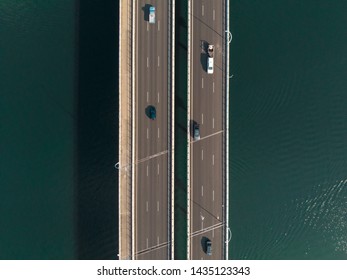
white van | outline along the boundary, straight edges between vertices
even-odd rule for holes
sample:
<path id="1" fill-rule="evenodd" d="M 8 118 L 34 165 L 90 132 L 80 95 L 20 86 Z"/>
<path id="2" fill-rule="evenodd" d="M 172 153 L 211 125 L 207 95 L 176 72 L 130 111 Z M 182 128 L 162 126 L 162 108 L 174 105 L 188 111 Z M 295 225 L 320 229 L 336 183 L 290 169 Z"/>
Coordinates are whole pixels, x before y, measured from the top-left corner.
<path id="1" fill-rule="evenodd" d="M 214 69 L 213 65 L 214 67 L 213 63 L 214 65 L 213 60 L 213 58 L 209 57 L 208 56 L 207 63 L 207 73 L 209 74 L 213 74 L 213 67 Z"/>
<path id="2" fill-rule="evenodd" d="M 209 74 L 213 74 L 214 62 L 213 54 L 214 52 L 214 46 L 212 45 L 208 45 L 208 49 L 207 66 L 207 73 Z"/>

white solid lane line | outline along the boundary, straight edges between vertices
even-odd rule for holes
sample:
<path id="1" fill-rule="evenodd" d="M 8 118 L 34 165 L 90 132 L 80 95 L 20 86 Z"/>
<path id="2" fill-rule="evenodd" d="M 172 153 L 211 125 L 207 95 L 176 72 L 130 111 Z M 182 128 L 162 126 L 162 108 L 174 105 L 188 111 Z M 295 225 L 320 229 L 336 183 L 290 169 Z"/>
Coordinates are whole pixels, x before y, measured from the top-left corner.
<path id="1" fill-rule="evenodd" d="M 149 31 L 149 23 L 147 21 L 147 31 Z"/>
<path id="2" fill-rule="evenodd" d="M 201 152 L 201 158 L 203 161 L 203 149 Z"/>
<path id="3" fill-rule="evenodd" d="M 149 92 L 147 90 L 147 104 L 149 101 Z"/>
<path id="4" fill-rule="evenodd" d="M 214 155 L 213 153 L 212 162 L 212 164 L 213 166 L 215 161 L 214 160 Z"/>
<path id="5" fill-rule="evenodd" d="M 147 139 L 149 139 L 149 129 L 147 127 Z"/>
<path id="6" fill-rule="evenodd" d="M 213 20 L 215 20 L 215 10 L 213 10 Z"/>
<path id="7" fill-rule="evenodd" d="M 202 77 L 202 88 L 204 88 L 204 81 Z"/>
<path id="8" fill-rule="evenodd" d="M 202 113 L 201 124 L 203 124 L 204 118 Z"/>
<path id="9" fill-rule="evenodd" d="M 158 126 L 158 139 L 160 136 L 160 130 Z"/>
<path id="10" fill-rule="evenodd" d="M 214 202 L 214 189 L 212 192 L 212 199 Z"/>
<path id="11" fill-rule="evenodd" d="M 157 172 L 159 176 L 160 170 L 160 165 L 158 164 Z"/>
<path id="12" fill-rule="evenodd" d="M 160 31 L 160 20 L 158 20 L 158 31 Z"/>
<path id="13" fill-rule="evenodd" d="M 159 236 L 157 236 L 157 243 L 159 246 Z"/>
<path id="14" fill-rule="evenodd" d="M 203 197 L 203 184 L 201 187 L 201 194 Z"/>
<path id="15" fill-rule="evenodd" d="M 146 201 L 146 210 L 148 213 L 148 201 Z"/>
<path id="16" fill-rule="evenodd" d="M 147 69 L 149 66 L 149 58 L 147 56 Z"/>
<path id="17" fill-rule="evenodd" d="M 158 104 L 160 100 L 160 95 L 158 91 Z"/>
<path id="18" fill-rule="evenodd" d="M 147 177 L 149 174 L 149 166 L 147 164 Z"/>
<path id="19" fill-rule="evenodd" d="M 214 117 L 212 120 L 212 126 L 214 129 Z"/>
<path id="20" fill-rule="evenodd" d="M 204 16 L 204 5 L 202 5 L 202 16 Z"/>
<path id="21" fill-rule="evenodd" d="M 159 212 L 159 201 L 157 201 L 157 212 Z"/>
<path id="22" fill-rule="evenodd" d="M 213 81 L 213 92 L 215 92 L 215 83 Z"/>
<path id="23" fill-rule="evenodd" d="M 147 247 L 148 249 L 149 246 L 148 237 L 146 241 Z"/>
<path id="24" fill-rule="evenodd" d="M 160 57 L 158 55 L 158 68 L 160 65 Z"/>

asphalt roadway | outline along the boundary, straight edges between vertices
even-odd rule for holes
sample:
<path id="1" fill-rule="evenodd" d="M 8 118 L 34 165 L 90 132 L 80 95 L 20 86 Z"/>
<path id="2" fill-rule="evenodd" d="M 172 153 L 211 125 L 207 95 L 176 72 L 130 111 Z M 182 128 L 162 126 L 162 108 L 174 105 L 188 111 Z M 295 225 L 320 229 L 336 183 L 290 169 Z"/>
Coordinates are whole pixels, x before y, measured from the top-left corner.
<path id="1" fill-rule="evenodd" d="M 191 79 L 190 120 L 200 124 L 200 140 L 194 141 L 191 133 L 190 141 L 191 161 L 191 174 L 190 178 L 191 194 L 190 221 L 191 229 L 189 238 L 190 246 L 190 259 L 224 259 L 224 248 L 225 244 L 223 238 L 224 225 L 223 206 L 223 139 L 224 135 L 223 126 L 223 73 L 222 67 L 224 30 L 223 25 L 223 10 L 224 0 L 192 0 L 191 31 L 191 43 L 190 47 L 191 55 Z M 207 44 L 214 44 L 214 74 L 207 74 L 206 70 L 207 58 Z M 208 238 L 212 241 L 212 255 L 208 256 L 205 251 L 205 243 Z"/>
<path id="2" fill-rule="evenodd" d="M 135 174 L 135 259 L 145 259 L 150 260 L 170 258 L 169 251 L 169 229 L 170 221 L 168 215 L 168 206 L 170 202 L 168 198 L 169 189 L 168 174 L 168 75 L 168 1 L 152 0 L 138 0 L 136 4 L 136 20 L 135 24 L 136 30 L 135 41 L 135 81 L 136 85 L 135 90 L 136 117 L 135 130 L 135 159 L 136 163 Z M 154 25 L 148 22 L 149 5 L 153 5 L 156 9 L 156 21 Z M 156 106 L 156 120 L 151 120 L 148 115 L 148 106 Z"/>

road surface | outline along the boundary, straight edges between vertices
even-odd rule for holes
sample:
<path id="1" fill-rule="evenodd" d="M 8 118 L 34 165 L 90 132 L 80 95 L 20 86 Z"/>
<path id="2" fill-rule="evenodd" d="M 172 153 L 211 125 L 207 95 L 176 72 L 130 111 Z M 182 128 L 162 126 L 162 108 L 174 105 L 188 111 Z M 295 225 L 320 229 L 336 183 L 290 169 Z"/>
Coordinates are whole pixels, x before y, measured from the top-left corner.
<path id="1" fill-rule="evenodd" d="M 190 50 L 191 54 L 190 89 L 190 172 L 190 235 L 189 239 L 190 245 L 190 259 L 225 259 L 224 252 L 225 244 L 224 239 L 225 223 L 223 199 L 225 195 L 223 163 L 223 139 L 224 135 L 223 124 L 224 95 L 223 90 L 223 41 L 224 31 L 223 24 L 224 0 L 191 0 L 191 38 Z M 208 44 L 214 45 L 214 74 L 207 74 L 206 70 L 207 58 L 207 48 Z M 192 135 L 192 122 L 200 123 L 201 140 L 194 141 Z M 208 256 L 205 251 L 205 243 L 208 238 L 212 241 L 212 255 Z"/>

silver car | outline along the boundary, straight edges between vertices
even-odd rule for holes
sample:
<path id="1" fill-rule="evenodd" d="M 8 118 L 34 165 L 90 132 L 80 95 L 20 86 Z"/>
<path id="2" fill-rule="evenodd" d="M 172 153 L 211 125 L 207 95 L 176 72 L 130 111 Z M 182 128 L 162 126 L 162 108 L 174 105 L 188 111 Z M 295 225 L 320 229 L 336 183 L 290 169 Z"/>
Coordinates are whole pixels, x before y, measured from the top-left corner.
<path id="1" fill-rule="evenodd" d="M 193 129 L 194 139 L 195 141 L 200 140 L 200 128 L 199 124 L 195 123 L 194 122 Z"/>

